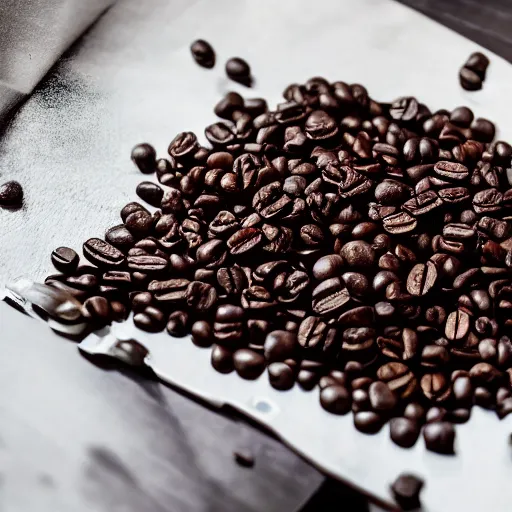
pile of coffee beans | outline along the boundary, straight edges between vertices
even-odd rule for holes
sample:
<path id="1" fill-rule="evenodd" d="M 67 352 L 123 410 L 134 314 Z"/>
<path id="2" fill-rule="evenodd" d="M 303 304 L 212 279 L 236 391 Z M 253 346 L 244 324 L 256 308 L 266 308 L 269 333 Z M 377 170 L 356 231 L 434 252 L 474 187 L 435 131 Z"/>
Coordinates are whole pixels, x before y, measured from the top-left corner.
<path id="1" fill-rule="evenodd" d="M 485 55 L 480 52 L 473 52 L 459 72 L 459 80 L 462 87 L 466 90 L 471 91 L 480 90 L 486 77 L 487 68 L 489 64 L 489 60 Z"/>
<path id="2" fill-rule="evenodd" d="M 169 145 L 167 158 L 158 158 L 149 143 L 136 146 L 131 157 L 142 173 L 155 172 L 159 183 L 144 181 L 136 189 L 141 200 L 157 208 L 152 213 L 138 201 L 127 204 L 121 211 L 121 223 L 107 230 L 105 237 L 86 240 L 82 254 L 95 266 L 76 267 L 77 255 L 72 249 L 58 248 L 51 257 L 61 274 L 49 277 L 46 283 L 67 290 L 84 303 L 84 315 L 97 325 L 126 318 L 131 309 L 136 326 L 149 331 L 167 330 L 174 337 L 191 334 L 194 344 L 211 348 L 211 364 L 221 373 L 237 372 L 244 379 L 257 379 L 264 371 L 274 389 L 287 390 L 296 385 L 307 391 L 318 387 L 321 407 L 334 414 L 352 413 L 357 430 L 374 434 L 390 419 L 390 437 L 398 446 L 412 447 L 422 431 L 427 449 L 444 454 L 454 453 L 455 424 L 468 421 L 473 404 L 495 410 L 500 419 L 512 411 L 512 315 L 512 189 L 510 183 L 512 147 L 504 141 L 494 142 L 495 126 L 466 107 L 433 112 L 412 96 L 383 104 L 372 99 L 363 85 L 333 82 L 318 77 L 285 88 L 283 102 L 270 111 L 264 98 L 247 99 L 230 92 L 213 109 L 222 120 L 204 129 L 210 147 L 202 146 L 193 132 L 179 133 Z"/>

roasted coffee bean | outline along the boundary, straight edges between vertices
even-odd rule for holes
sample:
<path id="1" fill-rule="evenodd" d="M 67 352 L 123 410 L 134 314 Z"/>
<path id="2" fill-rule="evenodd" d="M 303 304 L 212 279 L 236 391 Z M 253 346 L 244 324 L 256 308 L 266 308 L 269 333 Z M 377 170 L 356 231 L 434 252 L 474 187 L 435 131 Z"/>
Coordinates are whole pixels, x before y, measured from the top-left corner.
<path id="1" fill-rule="evenodd" d="M 196 135 L 191 132 L 182 132 L 177 135 L 169 145 L 168 152 L 171 156 L 179 161 L 183 161 L 191 158 L 198 148 L 198 144 Z"/>
<path id="2" fill-rule="evenodd" d="M 85 301 L 83 305 L 82 312 L 84 318 L 88 319 L 94 322 L 102 323 L 103 324 L 108 322 L 111 316 L 111 309 L 110 305 L 108 301 L 105 297 L 99 296 L 94 296 L 89 298 Z"/>
<path id="3" fill-rule="evenodd" d="M 334 315 L 340 312 L 340 311 L 350 299 L 348 291 L 343 282 L 340 278 L 331 278 L 325 280 L 314 289 L 312 293 L 312 308 L 314 312 L 320 315 Z"/>
<path id="4" fill-rule="evenodd" d="M 207 41 L 199 39 L 193 42 L 190 48 L 193 57 L 197 64 L 205 68 L 209 69 L 214 67 L 215 63 L 215 53 L 211 45 Z"/>
<path id="5" fill-rule="evenodd" d="M 344 261 L 342 257 L 336 254 L 331 254 L 333 255 L 324 256 L 317 260 L 312 269 L 313 275 L 317 280 L 323 280 L 332 278 L 340 276 L 344 263 Z"/>
<path id="6" fill-rule="evenodd" d="M 230 373 L 234 370 L 233 357 L 233 353 L 226 348 L 220 345 L 213 345 L 211 353 L 211 363 L 214 369 L 221 373 L 226 374 Z"/>
<path id="7" fill-rule="evenodd" d="M 443 402 L 448 400 L 451 395 L 451 389 L 450 384 L 443 373 L 434 373 L 432 374 L 425 374 L 421 379 L 421 388 L 425 397 L 429 400 L 435 402 Z"/>
<path id="8" fill-rule="evenodd" d="M 419 109 L 419 105 L 416 99 L 412 97 L 402 97 L 393 102 L 390 108 L 390 114 L 393 119 L 398 121 L 405 122 L 411 121 L 415 119 L 418 113 Z"/>
<path id="9" fill-rule="evenodd" d="M 186 335 L 188 328 L 188 313 L 184 311 L 179 311 L 179 310 L 171 313 L 168 319 L 166 328 L 168 333 L 172 336 L 178 337 L 182 337 Z"/>
<path id="10" fill-rule="evenodd" d="M 240 255 L 252 251 L 262 243 L 263 237 L 263 232 L 258 228 L 243 228 L 234 233 L 227 241 L 227 245 L 231 254 L 234 255 Z"/>
<path id="11" fill-rule="evenodd" d="M 226 304 L 218 307 L 215 318 L 214 329 L 214 335 L 218 344 L 235 344 L 240 340 L 241 340 L 244 334 L 242 321 L 244 317 L 244 312 L 241 307 L 230 304 Z"/>
<path id="12" fill-rule="evenodd" d="M 295 380 L 294 373 L 291 367 L 286 364 L 282 362 L 276 362 L 269 364 L 267 369 L 268 373 L 269 381 L 272 387 L 279 390 L 287 390 L 292 388 Z"/>
<path id="13" fill-rule="evenodd" d="M 77 253 L 72 249 L 67 247 L 59 247 L 53 251 L 51 255 L 51 260 L 56 269 L 66 274 L 70 274 L 76 271 L 79 261 L 79 257 Z"/>
<path id="14" fill-rule="evenodd" d="M 120 224 L 111 228 L 107 231 L 105 235 L 105 239 L 108 243 L 121 250 L 121 251 L 125 251 L 132 247 L 135 243 L 135 238 L 126 227 L 124 224 Z"/>
<path id="15" fill-rule="evenodd" d="M 398 362 L 393 362 L 382 365 L 377 371 L 377 375 L 378 379 L 386 383 L 391 390 L 401 398 L 406 398 L 416 392 L 418 384 L 416 377 L 413 373 L 405 364 Z"/>
<path id="16" fill-rule="evenodd" d="M 462 88 L 469 91 L 473 91 L 478 90 L 482 88 L 483 80 L 479 77 L 477 73 L 465 66 L 460 69 L 459 75 L 459 80 Z"/>
<path id="17" fill-rule="evenodd" d="M 415 421 L 406 417 L 397 417 L 390 420 L 390 437 L 394 443 L 401 447 L 408 448 L 412 447 L 416 442 L 420 433 L 420 425 Z"/>
<path id="18" fill-rule="evenodd" d="M 433 422 L 435 423 L 430 423 L 424 427 L 423 435 L 427 449 L 436 453 L 449 455 L 454 453 L 455 431 L 452 425 L 448 422 Z"/>
<path id="19" fill-rule="evenodd" d="M 358 240 L 346 243 L 342 248 L 340 253 L 345 262 L 348 266 L 364 268 L 370 267 L 375 263 L 376 257 L 375 252 L 371 246 L 371 245 L 366 242 Z"/>
<path id="20" fill-rule="evenodd" d="M 205 312 L 210 310 L 217 302 L 217 293 L 214 287 L 206 283 L 199 281 L 193 281 L 188 284 L 186 291 L 186 298 L 187 304 L 190 308 L 199 312 Z"/>
<path id="21" fill-rule="evenodd" d="M 348 390 L 341 385 L 335 384 L 336 385 L 328 386 L 321 390 L 320 395 L 320 403 L 325 410 L 331 413 L 341 415 L 348 413 L 351 408 L 351 396 Z"/>
<path id="22" fill-rule="evenodd" d="M 236 350 L 233 355 L 233 361 L 234 367 L 239 376 L 248 380 L 255 380 L 262 374 L 265 368 L 265 359 L 263 355 L 249 349 L 241 348 L 243 349 Z"/>
<path id="23" fill-rule="evenodd" d="M 117 249 L 103 240 L 96 238 L 91 238 L 84 243 L 83 248 L 83 254 L 90 262 L 102 268 L 109 267 L 118 267 L 124 264 L 125 258 L 123 254 Z"/>
<path id="24" fill-rule="evenodd" d="M 164 281 L 151 281 L 148 286 L 148 291 L 151 292 L 154 298 L 157 302 L 168 303 L 174 303 L 184 301 L 187 299 L 187 289 L 190 283 L 187 279 L 181 279 L 172 279 Z"/>
<path id="25" fill-rule="evenodd" d="M 137 195 L 143 200 L 152 206 L 159 207 L 164 193 L 163 189 L 156 184 L 148 181 L 144 181 L 139 184 L 136 189 Z"/>
<path id="26" fill-rule="evenodd" d="M 139 328 L 146 331 L 151 332 L 158 332 L 164 329 L 165 323 L 165 317 L 162 311 L 157 308 L 153 306 L 147 306 L 141 311 L 135 314 L 133 318 L 134 324 Z"/>
<path id="27" fill-rule="evenodd" d="M 279 362 L 287 359 L 293 357 L 296 347 L 297 339 L 296 335 L 287 331 L 279 330 L 269 333 L 265 339 L 264 350 L 265 359 L 270 362 Z"/>
<path id="28" fill-rule="evenodd" d="M 378 381 L 371 384 L 369 388 L 369 397 L 372 408 L 376 411 L 384 413 L 388 413 L 394 409 L 397 403 L 396 397 L 386 383 Z"/>
<path id="29" fill-rule="evenodd" d="M 131 155 L 132 160 L 142 173 L 150 173 L 155 172 L 156 168 L 156 151 L 150 144 L 144 143 L 136 145 L 132 150 Z"/>
<path id="30" fill-rule="evenodd" d="M 409 419 L 416 423 L 421 424 L 425 421 L 425 416 L 426 412 L 423 406 L 416 402 L 410 402 L 406 407 L 404 411 L 404 417 Z"/>
<path id="31" fill-rule="evenodd" d="M 210 323 L 204 320 L 198 320 L 193 323 L 191 328 L 192 340 L 195 345 L 202 347 L 208 347 L 212 345 L 213 341 L 213 334 L 212 327 Z"/>
<path id="32" fill-rule="evenodd" d="M 237 82 L 241 83 L 245 85 L 250 85 L 251 74 L 251 70 L 249 64 L 244 60 L 240 58 L 236 57 L 235 58 L 231 58 L 226 62 L 225 69 L 227 76 L 231 79 Z"/>
<path id="33" fill-rule="evenodd" d="M 361 432 L 368 434 L 374 434 L 380 431 L 381 427 L 382 429 L 383 422 L 382 418 L 376 413 L 372 411 L 361 411 L 354 414 L 354 424 L 355 428 Z"/>
<path id="34" fill-rule="evenodd" d="M 230 267 L 224 267 L 217 270 L 216 278 L 218 283 L 223 289 L 227 295 L 240 295 L 247 285 L 247 276 L 241 268 L 237 266 Z"/>
<path id="35" fill-rule="evenodd" d="M 411 295 L 418 296 L 426 295 L 435 285 L 437 278 L 437 270 L 435 265 L 430 261 L 425 264 L 420 263 L 415 265 L 410 272 L 407 281 L 407 290 Z"/>
<path id="36" fill-rule="evenodd" d="M 419 495 L 424 485 L 424 481 L 414 475 L 408 474 L 401 474 L 394 482 L 391 486 L 391 489 L 395 500 L 401 509 L 405 511 L 420 508 L 420 504 Z"/>
<path id="37" fill-rule="evenodd" d="M 470 326 L 470 319 L 469 314 L 459 308 L 458 310 L 450 313 L 447 318 L 446 322 L 445 333 L 446 337 L 450 340 L 460 340 L 464 338 L 467 334 L 469 330 Z"/>

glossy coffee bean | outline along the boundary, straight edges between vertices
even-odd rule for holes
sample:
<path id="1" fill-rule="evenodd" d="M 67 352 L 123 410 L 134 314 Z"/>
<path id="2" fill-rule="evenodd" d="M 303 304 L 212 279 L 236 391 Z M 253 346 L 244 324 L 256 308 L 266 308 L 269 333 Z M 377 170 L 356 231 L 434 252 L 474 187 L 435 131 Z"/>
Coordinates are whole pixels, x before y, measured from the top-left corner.
<path id="1" fill-rule="evenodd" d="M 132 150 L 131 155 L 132 160 L 141 172 L 146 174 L 150 173 L 155 172 L 156 168 L 156 151 L 150 144 L 144 143 L 136 145 Z"/>
<path id="2" fill-rule="evenodd" d="M 269 365 L 267 369 L 269 381 L 272 387 L 279 390 L 287 390 L 294 386 L 293 385 L 295 380 L 294 374 L 292 368 L 286 364 L 281 362 L 274 362 Z"/>
<path id="3" fill-rule="evenodd" d="M 243 348 L 245 349 L 240 349 L 234 352 L 233 357 L 233 362 L 235 369 L 239 376 L 250 381 L 256 379 L 261 375 L 265 368 L 265 360 L 264 356 L 254 351 Z"/>
<path id="4" fill-rule="evenodd" d="M 53 251 L 51 255 L 51 260 L 56 269 L 64 273 L 73 273 L 77 268 L 79 261 L 79 257 L 77 253 L 72 249 L 67 247 L 59 247 Z"/>
<path id="5" fill-rule="evenodd" d="M 165 316 L 161 310 L 153 306 L 147 306 L 141 311 L 135 314 L 133 320 L 135 325 L 141 329 L 145 331 L 152 332 L 158 332 L 164 329 L 165 323 Z"/>
<path id="6" fill-rule="evenodd" d="M 0 185 L 0 206 L 7 207 L 17 207 L 21 205 L 23 201 L 23 190 L 21 185 L 16 181 L 9 181 Z"/>
<path id="7" fill-rule="evenodd" d="M 351 397 L 349 391 L 344 387 L 340 385 L 332 385 L 321 390 L 320 395 L 320 403 L 325 410 L 334 414 L 343 415 L 350 411 L 351 405 Z"/>
<path id="8" fill-rule="evenodd" d="M 423 432 L 426 448 L 429 450 L 437 453 L 449 455 L 454 453 L 455 431 L 451 423 L 445 422 L 433 422 L 435 423 L 430 423 L 425 426 Z"/>
<path id="9" fill-rule="evenodd" d="M 218 345 L 213 345 L 211 353 L 211 363 L 214 369 L 221 373 L 225 374 L 230 373 L 234 370 L 233 357 L 233 353 L 228 349 L 222 346 Z"/>
<path id="10" fill-rule="evenodd" d="M 376 413 L 372 411 L 361 411 L 354 414 L 354 424 L 355 428 L 361 432 L 368 434 L 373 434 L 379 432 L 383 425 L 383 421 L 380 416 Z"/>
<path id="11" fill-rule="evenodd" d="M 187 333 L 189 320 L 189 316 L 187 312 L 178 310 L 173 312 L 169 316 L 168 321 L 166 327 L 167 332 L 172 336 L 177 337 L 184 337 Z"/>
<path id="12" fill-rule="evenodd" d="M 144 181 L 139 184 L 136 189 L 136 193 L 140 198 L 152 206 L 159 207 L 164 193 L 163 189 L 156 184 L 148 181 Z"/>
<path id="13" fill-rule="evenodd" d="M 215 63 L 215 53 L 211 45 L 207 41 L 199 39 L 192 43 L 190 49 L 193 57 L 197 64 L 205 68 L 209 69 L 214 67 Z"/>
<path id="14" fill-rule="evenodd" d="M 419 496 L 424 484 L 423 480 L 414 475 L 405 473 L 399 476 L 393 483 L 391 486 L 392 493 L 394 498 L 401 510 L 412 510 L 420 508 L 420 501 Z"/>
<path id="15" fill-rule="evenodd" d="M 420 430 L 420 424 L 408 418 L 403 417 L 403 418 L 398 417 L 390 419 L 390 436 L 393 442 L 399 446 L 406 448 L 412 447 L 416 442 L 419 436 Z"/>
<path id="16" fill-rule="evenodd" d="M 233 80 L 241 83 L 246 84 L 250 81 L 251 74 L 251 70 L 249 64 L 244 60 L 240 58 L 236 57 L 235 58 L 231 58 L 226 62 L 225 69 L 226 73 L 229 78 Z"/>

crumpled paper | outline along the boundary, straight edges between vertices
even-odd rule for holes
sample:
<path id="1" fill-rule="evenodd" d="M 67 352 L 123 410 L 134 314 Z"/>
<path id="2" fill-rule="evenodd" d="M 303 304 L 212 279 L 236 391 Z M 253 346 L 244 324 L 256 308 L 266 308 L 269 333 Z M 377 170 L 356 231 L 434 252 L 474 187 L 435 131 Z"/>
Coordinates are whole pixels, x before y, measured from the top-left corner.
<path id="1" fill-rule="evenodd" d="M 4 119 L 17 103 L 30 94 L 37 84 L 62 54 L 115 0 L 1 0 L 0 5 L 0 120 Z"/>

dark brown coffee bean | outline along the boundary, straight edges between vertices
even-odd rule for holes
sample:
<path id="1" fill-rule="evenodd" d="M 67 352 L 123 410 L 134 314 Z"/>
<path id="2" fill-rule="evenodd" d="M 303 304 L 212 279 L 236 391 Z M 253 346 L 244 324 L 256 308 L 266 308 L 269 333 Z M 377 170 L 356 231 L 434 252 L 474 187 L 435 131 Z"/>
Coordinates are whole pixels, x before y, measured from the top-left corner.
<path id="1" fill-rule="evenodd" d="M 295 380 L 294 373 L 291 367 L 286 364 L 282 362 L 276 362 L 269 364 L 267 369 L 268 373 L 269 381 L 272 387 L 279 390 L 287 390 L 292 388 Z"/>
<path id="2" fill-rule="evenodd" d="M 234 352 L 233 357 L 233 361 L 234 367 L 239 376 L 248 380 L 255 380 L 261 375 L 265 368 L 265 359 L 263 355 L 251 350 L 243 348 Z"/>
<path id="3" fill-rule="evenodd" d="M 420 433 L 420 424 L 406 417 L 397 418 L 390 419 L 390 436 L 393 442 L 399 446 L 406 448 L 412 447 L 416 442 Z"/>
<path id="4" fill-rule="evenodd" d="M 214 287 L 206 283 L 199 281 L 193 281 L 188 284 L 186 291 L 186 300 L 189 307 L 199 312 L 205 312 L 210 310 L 217 302 L 217 293 Z"/>
<path id="5" fill-rule="evenodd" d="M 205 68 L 209 69 L 214 67 L 215 63 L 215 53 L 211 45 L 207 41 L 199 39 L 193 42 L 190 48 L 193 57 L 197 64 Z"/>
<path id="6" fill-rule="evenodd" d="M 136 191 L 137 195 L 143 200 L 152 206 L 159 207 L 163 196 L 164 192 L 161 187 L 154 183 L 149 181 L 145 181 L 138 184 Z"/>
<path id="7" fill-rule="evenodd" d="M 407 233 L 412 231 L 416 228 L 417 224 L 417 220 L 406 212 L 401 212 L 388 216 L 383 219 L 383 223 L 384 229 L 388 232 L 392 234 L 398 234 Z"/>
<path id="8" fill-rule="evenodd" d="M 342 257 L 336 254 L 331 254 L 331 255 L 320 257 L 322 258 L 318 259 L 312 269 L 313 275 L 317 280 L 323 280 L 332 278 L 337 277 L 341 275 L 341 271 L 343 267 L 344 262 Z"/>
<path id="9" fill-rule="evenodd" d="M 399 121 L 406 122 L 411 121 L 415 119 L 418 113 L 419 109 L 419 105 L 416 99 L 412 97 L 402 97 L 393 102 L 390 109 L 390 114 L 393 119 Z"/>
<path id="10" fill-rule="evenodd" d="M 69 273 L 73 273 L 76 269 L 78 265 L 79 261 L 79 257 L 77 253 L 72 249 L 67 247 L 59 247 L 53 251 L 51 255 L 51 260 L 56 269 L 66 274 Z"/>
<path id="11" fill-rule="evenodd" d="M 451 424 L 447 422 L 436 422 L 426 425 L 423 431 L 423 435 L 427 449 L 434 452 L 447 455 L 454 454 L 455 430 Z"/>
<path id="12" fill-rule="evenodd" d="M 171 280 L 159 281 L 151 281 L 148 286 L 148 291 L 152 293 L 157 302 L 170 303 L 174 303 L 184 301 L 187 299 L 187 289 L 190 283 L 187 279 L 169 279 Z"/>
<path id="13" fill-rule="evenodd" d="M 380 431 L 383 425 L 383 421 L 380 416 L 376 413 L 372 411 L 361 411 L 354 414 L 354 424 L 355 428 L 361 432 L 368 434 L 374 434 Z"/>
<path id="14" fill-rule="evenodd" d="M 191 158 L 198 148 L 198 143 L 197 138 L 195 134 L 191 132 L 182 132 L 177 135 L 169 145 L 168 151 L 169 155 L 179 161 L 183 161 Z"/>
<path id="15" fill-rule="evenodd" d="M 321 390 L 320 395 L 320 403 L 325 410 L 333 414 L 343 415 L 349 412 L 351 408 L 351 398 L 350 394 L 346 388 L 340 385 L 332 385 Z"/>
<path id="16" fill-rule="evenodd" d="M 230 373 L 234 370 L 233 357 L 233 353 L 226 348 L 220 345 L 214 345 L 212 349 L 211 356 L 211 363 L 214 369 L 221 373 L 225 374 Z"/>
<path id="17" fill-rule="evenodd" d="M 284 361 L 285 359 L 293 357 L 296 348 L 297 338 L 295 334 L 281 330 L 275 330 L 277 331 L 270 332 L 265 339 L 264 348 L 265 359 L 270 362 L 275 362 Z"/>
<path id="18" fill-rule="evenodd" d="M 96 238 L 91 238 L 84 243 L 83 248 L 83 254 L 90 262 L 102 268 L 109 267 L 118 267 L 124 264 L 125 260 L 124 255 L 117 249 L 103 240 Z"/>
<path id="19" fill-rule="evenodd" d="M 411 270 L 407 279 L 407 290 L 411 295 L 418 296 L 426 295 L 435 285 L 437 278 L 437 270 L 435 265 L 430 261 L 425 264 L 416 264 Z"/>
<path id="20" fill-rule="evenodd" d="M 391 489 L 395 500 L 400 508 L 405 511 L 412 510 L 420 508 L 420 504 L 419 495 L 424 485 L 423 480 L 413 475 L 404 473 L 397 478 L 391 486 Z"/>
<path id="21" fill-rule="evenodd" d="M 305 391 L 310 391 L 315 388 L 318 382 L 320 377 L 319 377 L 318 373 L 310 370 L 301 369 L 297 375 L 297 382 L 300 387 Z"/>
<path id="22" fill-rule="evenodd" d="M 87 299 L 83 304 L 82 313 L 85 318 L 94 322 L 104 323 L 108 322 L 111 316 L 111 308 L 109 303 L 107 299 L 103 297 L 99 296 L 94 296 Z"/>
<path id="23" fill-rule="evenodd" d="M 371 246 L 371 245 L 363 241 L 359 240 L 357 241 L 352 241 L 345 244 L 342 248 L 340 254 L 348 266 L 365 268 L 374 265 L 376 258 L 375 252 Z"/>
<path id="24" fill-rule="evenodd" d="M 426 398 L 431 401 L 436 402 L 443 402 L 448 400 L 451 395 L 451 388 L 449 383 L 444 374 L 440 373 L 435 373 L 431 374 L 425 374 L 421 379 L 421 388 Z"/>
<path id="25" fill-rule="evenodd" d="M 340 312 L 340 311 L 350 299 L 350 296 L 346 287 L 340 278 L 332 278 L 323 281 L 313 290 L 312 297 L 312 308 L 315 313 L 321 315 L 334 315 Z"/>
<path id="26" fill-rule="evenodd" d="M 135 314 L 133 318 L 134 324 L 139 328 L 146 331 L 151 332 L 158 332 L 164 329 L 165 323 L 165 317 L 162 311 L 153 306 L 148 306 L 143 310 Z"/>
<path id="27" fill-rule="evenodd" d="M 226 63 L 225 70 L 228 77 L 233 80 L 241 83 L 246 84 L 251 75 L 250 65 L 244 60 L 240 58 L 234 57 L 236 58 L 230 58 Z"/>
<path id="28" fill-rule="evenodd" d="M 105 236 L 105 240 L 112 245 L 122 251 L 126 251 L 130 248 L 135 244 L 135 239 L 133 236 L 124 224 L 120 224 L 111 228 L 106 232 Z"/>
<path id="29" fill-rule="evenodd" d="M 425 420 L 426 411 L 422 405 L 416 402 L 410 402 L 406 407 L 404 411 L 404 417 L 409 419 L 418 424 L 422 424 Z"/>
<path id="30" fill-rule="evenodd" d="M 369 397 L 372 408 L 376 411 L 385 413 L 389 412 L 395 408 L 397 401 L 395 396 L 391 390 L 388 385 L 383 382 L 378 381 L 371 384 L 369 388 Z"/>
<path id="31" fill-rule="evenodd" d="M 172 336 L 178 337 L 182 337 L 187 334 L 188 322 L 188 313 L 184 311 L 179 311 L 179 310 L 171 313 L 168 319 L 166 328 L 168 333 Z"/>
<path id="32" fill-rule="evenodd" d="M 259 246 L 264 238 L 261 230 L 257 228 L 244 228 L 233 234 L 228 240 L 227 245 L 232 255 L 237 255 L 246 253 L 253 250 Z"/>
<path id="33" fill-rule="evenodd" d="M 198 320 L 193 323 L 191 328 L 192 340 L 194 344 L 200 347 L 210 347 L 214 341 L 213 336 L 213 332 L 211 324 L 205 320 Z"/>
<path id="34" fill-rule="evenodd" d="M 481 89 L 483 81 L 474 71 L 466 67 L 462 67 L 459 73 L 459 80 L 462 88 L 469 91 L 473 91 Z"/>
<path id="35" fill-rule="evenodd" d="M 418 384 L 416 377 L 405 364 L 398 362 L 392 362 L 382 365 L 377 371 L 377 378 L 386 383 L 393 392 L 398 396 L 402 398 L 406 398 L 416 392 Z"/>
<path id="36" fill-rule="evenodd" d="M 155 172 L 156 168 L 156 151 L 150 144 L 144 143 L 136 145 L 132 150 L 131 155 L 132 160 L 142 173 L 150 173 Z"/>

